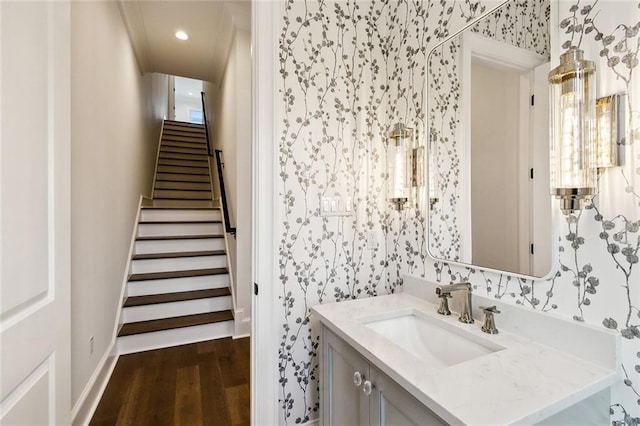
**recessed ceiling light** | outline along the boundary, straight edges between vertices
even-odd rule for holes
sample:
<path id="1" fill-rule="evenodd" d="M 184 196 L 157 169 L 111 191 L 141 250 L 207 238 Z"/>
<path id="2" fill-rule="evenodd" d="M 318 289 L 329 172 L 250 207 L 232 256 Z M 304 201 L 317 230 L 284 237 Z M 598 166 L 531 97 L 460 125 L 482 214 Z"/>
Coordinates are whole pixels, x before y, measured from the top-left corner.
<path id="1" fill-rule="evenodd" d="M 178 31 L 175 33 L 175 37 L 180 40 L 188 40 L 189 38 L 189 36 L 183 31 Z"/>

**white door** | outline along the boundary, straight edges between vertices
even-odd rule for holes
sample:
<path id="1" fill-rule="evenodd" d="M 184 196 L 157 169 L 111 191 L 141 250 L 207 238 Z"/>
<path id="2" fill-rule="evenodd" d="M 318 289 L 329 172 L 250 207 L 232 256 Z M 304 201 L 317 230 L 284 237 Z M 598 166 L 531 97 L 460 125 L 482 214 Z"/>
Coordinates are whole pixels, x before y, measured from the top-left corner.
<path id="1" fill-rule="evenodd" d="M 45 1 L 31 2 L 1 0 L 0 5 L 0 359 L 0 423 L 4 425 L 69 424 L 71 408 L 70 393 L 70 113 L 70 6 L 68 2 Z"/>

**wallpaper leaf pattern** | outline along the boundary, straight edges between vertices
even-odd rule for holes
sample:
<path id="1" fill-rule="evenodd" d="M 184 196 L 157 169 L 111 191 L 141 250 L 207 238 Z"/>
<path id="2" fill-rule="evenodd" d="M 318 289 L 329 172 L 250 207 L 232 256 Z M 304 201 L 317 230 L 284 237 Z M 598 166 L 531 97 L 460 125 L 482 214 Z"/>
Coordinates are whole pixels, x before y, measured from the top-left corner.
<path id="1" fill-rule="evenodd" d="M 608 90 L 627 91 L 627 134 L 624 142 L 625 160 L 623 166 L 605 171 L 600 178 L 598 197 L 579 215 L 566 217 L 554 210 L 554 233 L 557 244 L 555 270 L 543 280 L 524 279 L 434 260 L 427 252 L 427 236 L 448 242 L 429 248 L 451 259 L 458 252 L 459 226 L 445 212 L 439 225 L 427 228 L 428 205 L 422 195 L 414 207 L 397 213 L 386 201 L 386 136 L 392 124 L 400 120 L 417 130 L 417 142 L 424 145 L 428 139 L 438 144 L 437 164 L 441 206 L 456 210 L 459 160 L 456 143 L 456 87 L 448 87 L 449 74 L 457 71 L 446 55 L 454 55 L 458 46 L 453 42 L 450 49 L 429 60 L 438 62 L 437 72 L 428 71 L 428 54 L 438 43 L 497 7 L 497 2 L 464 0 L 286 0 L 281 23 L 279 58 L 279 203 L 281 216 L 279 254 L 281 318 L 279 361 L 281 424 L 305 423 L 318 417 L 318 337 L 310 326 L 309 309 L 312 305 L 394 292 L 402 285 L 401 274 L 408 273 L 439 282 L 470 281 L 475 291 L 526 307 L 557 313 L 619 332 L 623 338 L 623 381 L 612 389 L 611 422 L 615 425 L 640 424 L 640 276 L 638 264 L 640 241 L 640 153 L 638 149 L 640 106 L 637 64 L 640 35 L 640 4 L 637 0 L 616 2 L 578 1 L 561 2 L 558 22 L 562 49 L 580 45 L 589 59 L 597 60 L 598 80 Z M 488 31 L 533 47 L 547 42 L 539 24 L 525 16 L 539 16 L 541 23 L 549 20 L 547 2 L 512 0 L 509 12 L 504 12 L 491 24 L 478 25 L 473 29 L 484 34 Z M 349 197 L 354 207 L 353 215 L 341 217 L 320 216 L 320 196 Z M 527 5 L 525 15 L 515 11 Z"/>

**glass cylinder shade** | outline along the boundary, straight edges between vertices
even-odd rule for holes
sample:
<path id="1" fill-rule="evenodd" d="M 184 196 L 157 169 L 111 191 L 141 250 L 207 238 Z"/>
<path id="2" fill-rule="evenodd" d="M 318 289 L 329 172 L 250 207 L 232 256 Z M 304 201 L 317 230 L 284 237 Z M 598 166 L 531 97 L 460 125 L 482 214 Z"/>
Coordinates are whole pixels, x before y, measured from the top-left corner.
<path id="1" fill-rule="evenodd" d="M 561 209 L 566 215 L 582 208 L 584 202 L 591 199 L 596 192 L 597 172 L 595 165 L 596 146 L 595 87 L 595 67 L 592 61 L 584 61 L 582 50 L 572 49 L 560 56 L 560 65 L 549 73 L 551 114 L 550 157 L 550 175 L 551 193 L 561 200 Z"/>
<path id="2" fill-rule="evenodd" d="M 387 151 L 389 181 L 388 180 L 389 196 L 390 200 L 397 210 L 402 210 L 410 199 L 412 182 L 411 181 L 412 163 L 411 158 L 413 146 L 412 145 L 412 129 L 404 126 L 403 123 L 397 123 L 390 135 L 391 140 L 388 146 L 388 153 Z"/>
<path id="3" fill-rule="evenodd" d="M 427 163 L 428 176 L 427 180 L 429 201 L 430 208 L 433 208 L 434 204 L 438 201 L 438 182 L 437 178 L 435 158 L 437 158 L 437 154 L 436 150 L 437 148 L 435 131 L 432 130 L 429 140 L 429 150 L 428 148 L 429 155 Z"/>
<path id="4" fill-rule="evenodd" d="M 596 104 L 597 132 L 596 142 L 597 146 L 596 164 L 598 168 L 604 168 L 615 167 L 619 165 L 618 154 L 618 138 L 620 137 L 618 117 L 621 105 L 620 98 L 621 95 L 613 95 L 598 99 Z"/>

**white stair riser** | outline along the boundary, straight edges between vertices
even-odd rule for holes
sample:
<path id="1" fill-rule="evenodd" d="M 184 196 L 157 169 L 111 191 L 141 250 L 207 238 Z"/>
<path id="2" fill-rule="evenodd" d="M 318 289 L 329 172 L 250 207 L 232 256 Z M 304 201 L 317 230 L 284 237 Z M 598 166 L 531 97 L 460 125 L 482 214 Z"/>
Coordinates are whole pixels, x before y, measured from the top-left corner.
<path id="1" fill-rule="evenodd" d="M 166 130 L 163 134 L 162 142 L 169 141 L 187 141 L 200 144 L 206 149 L 206 139 L 204 135 L 190 132 L 176 132 L 172 130 Z"/>
<path id="2" fill-rule="evenodd" d="M 203 182 L 210 183 L 209 175 L 187 175 L 171 173 L 162 173 L 158 172 L 156 176 L 156 180 L 162 180 L 186 182 Z"/>
<path id="3" fill-rule="evenodd" d="M 223 227 L 221 223 L 183 223 L 157 224 L 138 224 L 138 236 L 142 237 L 149 236 L 173 236 L 196 235 L 207 235 L 212 234 L 217 235 L 223 233 Z"/>
<path id="4" fill-rule="evenodd" d="M 190 154 L 170 153 L 164 153 L 160 155 L 159 159 L 170 159 L 189 160 L 193 160 L 197 161 L 203 159 L 203 156 L 199 154 Z M 204 160 L 207 161 L 207 157 L 205 156 Z"/>
<path id="5" fill-rule="evenodd" d="M 122 319 L 123 323 L 127 323 L 151 320 L 155 319 L 166 318 L 211 312 L 215 312 L 232 309 L 232 303 L 231 296 L 209 298 L 176 302 L 148 305 L 122 308 Z"/>
<path id="6" fill-rule="evenodd" d="M 181 345 L 227 337 L 232 336 L 234 328 L 234 320 L 215 323 L 161 331 L 128 336 L 117 337 L 118 354 L 125 354 L 161 348 Z"/>
<path id="7" fill-rule="evenodd" d="M 204 238 L 202 239 L 168 240 L 140 241 L 136 241 L 134 249 L 135 254 L 170 253 L 175 252 L 200 251 L 215 250 L 225 250 L 225 245 L 224 238 Z"/>
<path id="8" fill-rule="evenodd" d="M 206 191 L 211 192 L 211 185 L 207 182 L 201 182 L 161 181 L 157 181 L 155 184 L 155 191 L 162 190 L 178 190 L 182 191 L 186 190 L 195 191 Z"/>
<path id="9" fill-rule="evenodd" d="M 222 215 L 220 209 L 208 210 L 188 209 L 178 210 L 146 209 L 142 209 L 140 220 L 145 222 L 156 221 L 194 221 L 217 220 L 221 220 Z"/>
<path id="10" fill-rule="evenodd" d="M 210 190 L 204 191 L 183 190 L 165 189 L 161 189 L 155 188 L 154 193 L 154 197 L 159 198 L 170 198 L 194 200 L 211 200 L 211 194 Z"/>
<path id="11" fill-rule="evenodd" d="M 202 156 L 205 158 L 197 159 L 188 159 L 166 158 L 159 158 L 158 163 L 160 165 L 180 166 L 189 167 L 193 167 L 208 168 L 207 156 Z"/>
<path id="12" fill-rule="evenodd" d="M 210 207 L 214 207 L 213 201 L 209 200 L 173 200 L 153 199 L 153 205 L 157 207 Z"/>
<path id="13" fill-rule="evenodd" d="M 131 264 L 131 273 L 147 273 L 191 270 L 198 269 L 219 268 L 227 266 L 226 255 L 222 255 L 175 258 L 149 259 L 133 260 Z"/>
<path id="14" fill-rule="evenodd" d="M 172 293 L 177 292 L 221 288 L 229 288 L 229 278 L 228 274 L 215 275 L 167 279 L 150 280 L 131 282 L 127 283 L 127 296 L 130 297 L 157 294 Z"/>
<path id="15" fill-rule="evenodd" d="M 202 175 L 206 176 L 210 173 L 207 169 L 201 168 L 193 168 L 189 167 L 177 166 L 158 165 L 156 170 L 160 173 L 178 173 L 189 174 Z M 175 148 L 176 151 L 181 152 L 188 153 L 192 152 L 187 148 Z"/>
<path id="16" fill-rule="evenodd" d="M 162 148 L 164 149 L 169 147 L 178 145 L 179 146 L 186 145 L 184 146 L 192 147 L 196 149 L 200 149 L 204 151 L 204 155 L 206 158 L 206 141 L 199 137 L 194 137 L 184 136 L 186 137 L 181 136 L 169 135 L 167 138 L 163 137 L 162 144 Z"/>
<path id="17" fill-rule="evenodd" d="M 199 133 L 204 134 L 203 126 L 186 126 L 182 124 L 174 124 L 169 122 L 165 122 L 163 131 L 170 132 L 189 133 L 189 134 L 193 133 L 197 134 Z"/>

